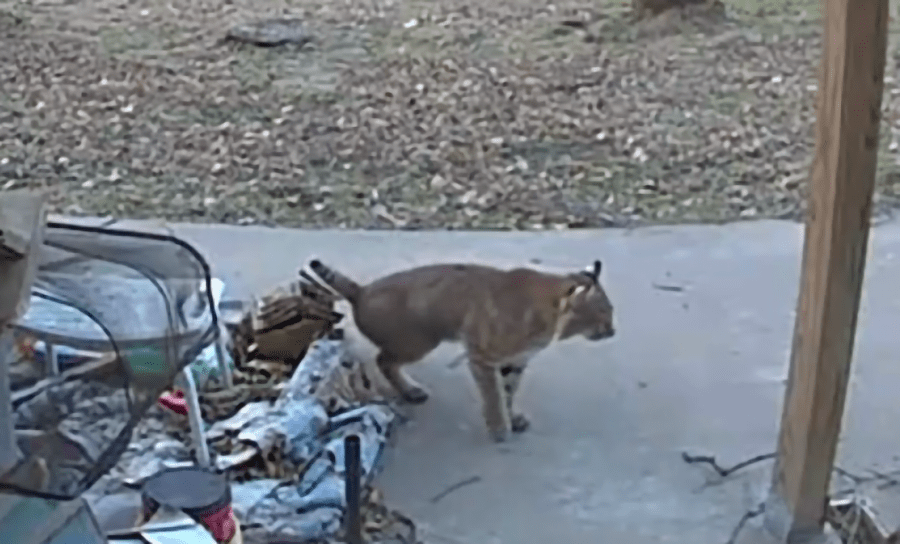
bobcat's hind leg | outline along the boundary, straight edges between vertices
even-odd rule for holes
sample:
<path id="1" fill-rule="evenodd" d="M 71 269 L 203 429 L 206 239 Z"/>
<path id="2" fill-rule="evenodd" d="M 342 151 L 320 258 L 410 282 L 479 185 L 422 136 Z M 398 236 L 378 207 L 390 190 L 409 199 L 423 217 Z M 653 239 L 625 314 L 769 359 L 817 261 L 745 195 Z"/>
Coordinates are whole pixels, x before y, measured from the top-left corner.
<path id="1" fill-rule="evenodd" d="M 483 416 L 490 437 L 496 442 L 502 442 L 508 439 L 511 429 L 510 414 L 502 381 L 499 370 L 495 367 L 483 364 L 470 356 L 470 369 L 482 398 L 483 406 Z"/>
<path id="2" fill-rule="evenodd" d="M 377 357 L 377 364 L 380 370 L 389 383 L 397 390 L 405 401 L 412 404 L 421 404 L 427 401 L 429 397 L 428 392 L 422 387 L 411 380 L 403 371 L 402 366 L 414 362 L 420 358 L 415 358 L 401 357 L 389 351 L 382 350 Z"/>

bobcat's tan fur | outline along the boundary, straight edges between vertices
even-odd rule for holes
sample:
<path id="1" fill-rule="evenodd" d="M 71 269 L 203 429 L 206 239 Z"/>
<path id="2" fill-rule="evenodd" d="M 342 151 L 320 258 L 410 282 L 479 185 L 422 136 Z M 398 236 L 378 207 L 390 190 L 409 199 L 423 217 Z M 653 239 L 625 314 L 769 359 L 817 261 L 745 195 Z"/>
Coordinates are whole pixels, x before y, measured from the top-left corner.
<path id="1" fill-rule="evenodd" d="M 483 400 L 483 414 L 490 436 L 498 442 L 507 439 L 510 432 L 522 432 L 530 426 L 527 417 L 513 411 L 513 399 L 526 364 L 531 357 L 554 341 L 580 335 L 595 341 L 613 336 L 613 307 L 599 281 L 601 262 L 596 260 L 592 270 L 567 274 L 552 274 L 525 268 L 506 270 L 475 264 L 438 264 L 419 267 L 388 275 L 363 286 L 315 259 L 308 263 L 311 270 L 350 303 L 357 328 L 379 349 L 376 363 L 388 381 L 408 402 L 419 403 L 427 400 L 428 394 L 404 375 L 403 366 L 420 360 L 445 341 L 459 341 L 464 345 L 471 370 Z"/>

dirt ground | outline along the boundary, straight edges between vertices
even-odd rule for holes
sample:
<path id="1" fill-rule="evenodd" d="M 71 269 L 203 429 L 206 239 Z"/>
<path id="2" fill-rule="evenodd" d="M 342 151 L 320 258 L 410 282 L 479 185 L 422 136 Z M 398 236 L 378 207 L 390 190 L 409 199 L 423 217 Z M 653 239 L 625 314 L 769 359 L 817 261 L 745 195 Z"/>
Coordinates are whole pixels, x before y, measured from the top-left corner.
<path id="1" fill-rule="evenodd" d="M 799 216 L 811 152 L 821 28 L 815 2 L 730 2 L 724 14 L 701 10 L 634 24 L 624 2 L 568 0 L 552 4 L 519 0 L 429 2 L 421 0 L 169 0 L 0 0 L 0 188 L 49 187 L 55 212 L 190 221 L 318 227 L 407 228 L 566 228 Z M 888 212 L 900 199 L 897 57 L 892 48 L 888 63 L 879 172 L 878 212 Z M 300 18 L 310 43 L 266 48 L 223 39 L 231 25 L 274 16 Z"/>

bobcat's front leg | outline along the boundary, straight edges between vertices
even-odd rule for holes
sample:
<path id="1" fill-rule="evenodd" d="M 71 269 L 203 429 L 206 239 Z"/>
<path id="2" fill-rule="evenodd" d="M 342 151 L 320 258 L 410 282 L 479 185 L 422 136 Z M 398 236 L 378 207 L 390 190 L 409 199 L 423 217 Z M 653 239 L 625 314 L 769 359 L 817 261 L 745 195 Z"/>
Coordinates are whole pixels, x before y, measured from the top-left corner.
<path id="1" fill-rule="evenodd" d="M 503 383 L 507 407 L 511 422 L 511 429 L 513 433 L 521 433 L 527 430 L 530 426 L 530 422 L 524 414 L 516 412 L 514 408 L 514 399 L 519 387 L 522 376 L 526 368 L 527 361 L 517 361 L 500 367 L 500 373 Z"/>
<path id="2" fill-rule="evenodd" d="M 470 355 L 469 360 L 470 368 L 481 396 L 483 404 L 483 416 L 490 437 L 496 442 L 503 442 L 509 438 L 511 428 L 510 415 L 503 384 L 499 370 L 495 367 L 486 364 Z"/>

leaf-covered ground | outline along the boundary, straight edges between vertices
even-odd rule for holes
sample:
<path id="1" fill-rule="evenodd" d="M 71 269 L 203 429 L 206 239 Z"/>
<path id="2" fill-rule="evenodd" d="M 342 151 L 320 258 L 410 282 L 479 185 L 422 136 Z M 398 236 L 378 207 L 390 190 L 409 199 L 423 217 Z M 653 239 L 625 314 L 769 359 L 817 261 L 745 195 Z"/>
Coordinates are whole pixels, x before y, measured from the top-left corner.
<path id="1" fill-rule="evenodd" d="M 792 1 L 729 5 L 724 19 L 706 11 L 632 24 L 626 4 L 603 0 L 564 0 L 553 3 L 518 0 L 293 0 L 286 3 L 273 0 L 0 0 L 0 188 L 50 187 L 55 211 L 69 214 L 318 227 L 409 228 L 559 228 L 800 216 L 812 146 L 821 25 L 816 12 Z M 879 211 L 890 210 L 900 195 L 896 142 L 900 140 L 900 92 L 896 86 L 898 56 L 889 54 L 879 168 Z M 314 40 L 311 44 L 266 49 L 221 39 L 232 25 L 268 16 L 301 17 Z"/>

